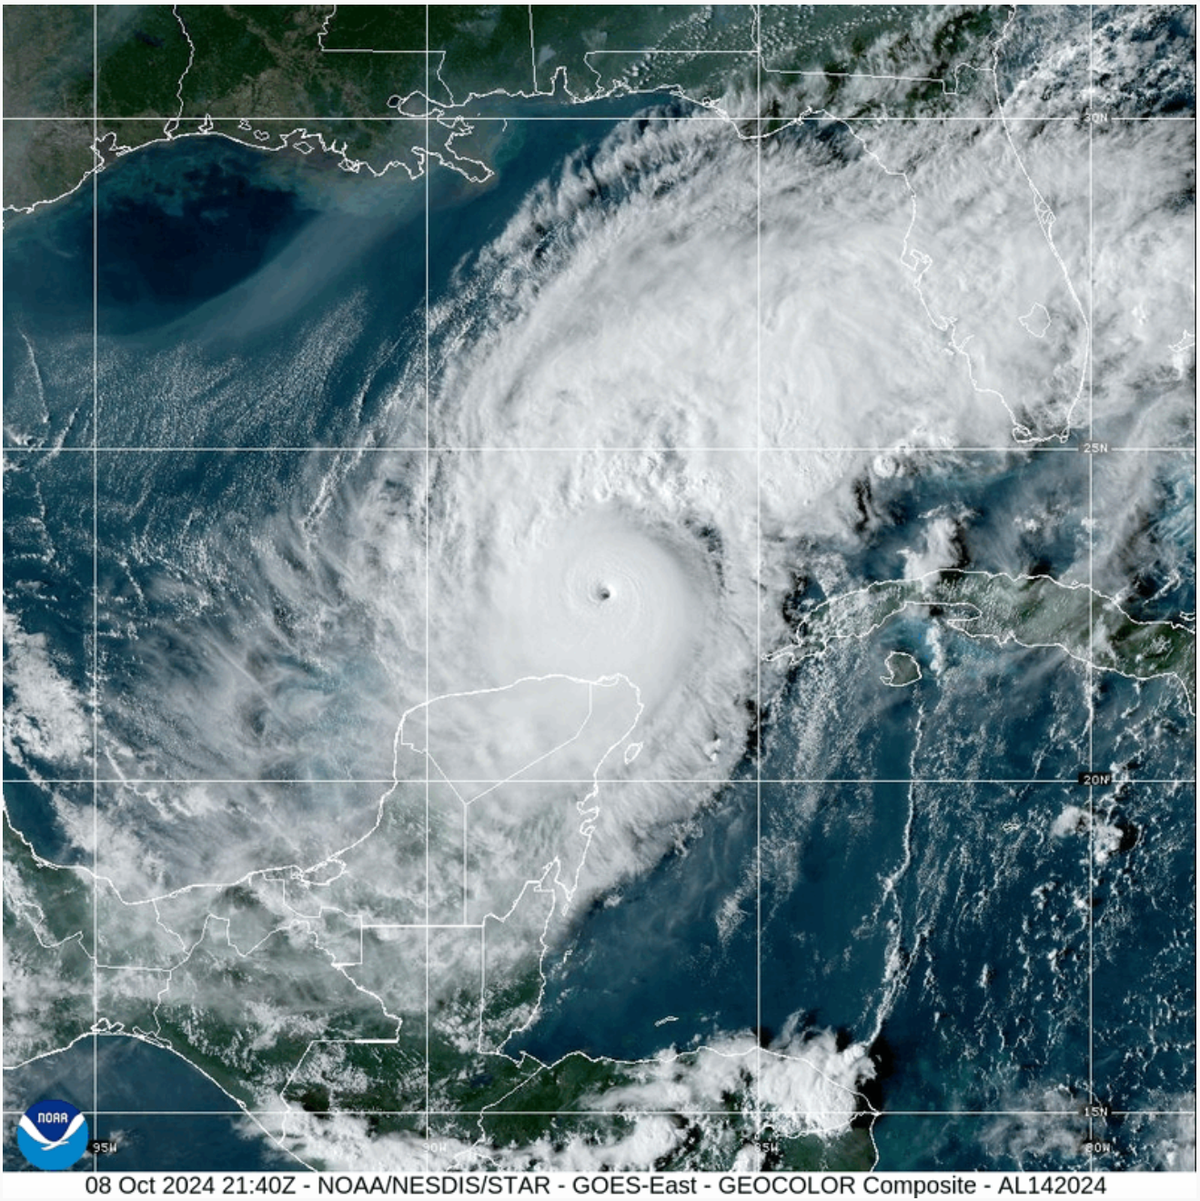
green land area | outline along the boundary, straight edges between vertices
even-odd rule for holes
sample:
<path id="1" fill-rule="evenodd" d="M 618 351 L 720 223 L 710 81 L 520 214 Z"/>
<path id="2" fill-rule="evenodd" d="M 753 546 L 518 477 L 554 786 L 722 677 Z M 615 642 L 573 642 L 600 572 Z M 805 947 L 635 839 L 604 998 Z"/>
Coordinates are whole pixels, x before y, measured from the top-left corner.
<path id="1" fill-rule="evenodd" d="M 942 620 L 973 638 L 1033 648 L 1058 648 L 1076 661 L 1141 680 L 1163 677 L 1175 677 L 1194 708 L 1195 688 L 1195 633 L 1187 626 L 1166 621 L 1148 622 L 1135 620 L 1111 599 L 1083 585 L 1065 585 L 1047 576 L 1012 576 L 1000 573 L 945 570 L 911 580 L 885 581 L 835 597 L 812 610 L 799 624 L 795 643 L 777 655 L 797 659 L 822 652 L 838 640 L 863 638 L 904 613 L 918 613 Z"/>
<path id="2" fill-rule="evenodd" d="M 652 1079 L 729 1068 L 730 1055 L 702 1048 L 633 1063 L 575 1053 L 550 1064 L 486 1048 L 490 1028 L 498 1045 L 529 1015 L 542 989 L 536 958 L 527 955 L 506 986 L 481 997 L 477 974 L 461 973 L 460 984 L 426 1013 L 423 986 L 432 945 L 420 930 L 405 938 L 364 938 L 356 964 L 338 961 L 348 946 L 324 914 L 301 919 L 281 899 L 282 874 L 268 871 L 233 885 L 187 889 L 150 901 L 126 903 L 102 876 L 42 861 L 4 818 L 7 1059 L 12 1067 L 90 1034 L 127 1035 L 177 1051 L 248 1110 L 274 1110 L 258 1123 L 287 1145 L 279 1100 L 315 1115 L 365 1113 L 371 1135 L 423 1134 L 425 1107 L 459 1114 L 441 1118 L 440 1138 L 531 1157 L 579 1138 L 595 1147 L 613 1146 L 635 1130 L 640 1114 L 636 1091 Z M 770 1166 L 790 1170 L 869 1169 L 875 1160 L 868 1108 L 835 1139 L 797 1128 L 795 1121 L 761 1125 L 751 1111 L 753 1049 L 737 1049 L 747 1067 L 733 1070 L 735 1089 L 682 1106 L 670 1121 L 688 1133 L 657 1169 L 728 1170 L 746 1144 L 763 1145 Z M 320 1159 L 304 1156 L 312 1168 L 324 1167 Z M 443 966 L 459 974 L 452 957 Z"/>
<path id="3" fill-rule="evenodd" d="M 218 134 L 257 148 L 328 161 L 353 173 L 401 170 L 415 178 L 433 158 L 473 180 L 486 179 L 491 167 L 468 154 L 475 121 L 551 115 L 591 100 L 632 94 L 675 96 L 766 132 L 811 112 L 860 118 L 874 113 L 978 111 L 973 72 L 963 70 L 982 55 L 997 16 L 989 9 L 944 17 L 931 36 L 936 60 L 922 80 L 887 78 L 911 58 L 909 22 L 897 12 L 860 6 L 565 6 L 434 6 L 388 5 L 239 6 L 235 5 L 8 6 L 4 8 L 5 209 L 12 213 L 62 196 L 127 153 L 163 139 Z"/>

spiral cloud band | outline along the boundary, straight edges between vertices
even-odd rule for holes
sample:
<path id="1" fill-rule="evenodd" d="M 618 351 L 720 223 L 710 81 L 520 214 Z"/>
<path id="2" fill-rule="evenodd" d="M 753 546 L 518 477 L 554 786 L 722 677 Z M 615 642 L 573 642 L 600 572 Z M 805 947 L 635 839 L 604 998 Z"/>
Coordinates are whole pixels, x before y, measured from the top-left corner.
<path id="1" fill-rule="evenodd" d="M 1054 1094 L 1074 1017 L 1091 896 L 1074 879 L 1082 830 L 1094 872 L 1172 825 L 1004 788 L 1074 780 L 1083 746 L 1097 772 L 1153 762 L 1167 780 L 1193 703 L 1188 447 L 1194 380 L 1192 126 L 1077 119 L 1081 43 L 1069 17 L 1005 16 L 949 74 L 917 59 L 931 11 L 907 40 L 861 51 L 877 71 L 815 73 L 859 119 L 807 102 L 807 73 L 780 71 L 699 105 L 664 91 L 555 145 L 550 173 L 457 179 L 429 226 L 468 213 L 487 237 L 425 231 L 454 261 L 425 264 L 424 307 L 390 310 L 392 283 L 347 284 L 382 245 L 397 276 L 418 273 L 411 214 L 326 210 L 235 288 L 177 321 L 106 332 L 100 355 L 125 443 L 96 458 L 96 612 L 77 624 L 98 668 L 92 681 L 59 651 L 48 622 L 6 613 L 7 755 L 54 807 L 46 829 L 16 840 L 13 895 L 63 974 L 86 933 L 43 927 L 48 873 L 86 881 L 110 936 L 87 951 L 111 994 L 96 1010 L 113 1031 L 191 1053 L 292 1155 L 334 1167 L 644 1168 L 660 1161 L 714 1167 L 875 1165 L 882 1089 L 924 1105 L 924 1051 L 972 1009 L 935 1099 L 1003 1116 L 978 1137 L 1020 1163 L 1035 1153 L 1018 1116 Z M 53 534 L 49 485 L 16 473 L 28 596 L 61 593 L 80 544 Z M 6 1040 L 27 1064 L 54 1049 L 22 992 Z M 30 342 L 11 379 L 50 413 L 43 382 L 61 369 Z M 1146 63 L 1131 49 L 1090 96 L 1113 110 Z M 450 107 L 425 123 L 505 144 L 508 124 L 481 135 Z M 1107 15 L 1114 46 L 1152 44 L 1125 11 Z M 1066 453 L 1095 431 L 1143 456 Z M 279 299 L 299 260 L 309 265 L 313 303 Z M 1142 1099 L 1161 1111 L 1182 1104 L 1165 1068 Z M 254 409 L 296 436 L 256 446 Z M 1011 1021 L 995 1000 L 1001 991 L 1049 1016 Z M 961 1067 L 989 1054 L 999 1066 L 983 1086 Z M 919 115 L 900 105 L 918 84 L 935 96 Z M 889 1064 L 891 1032 L 923 1048 Z M 1028 899 L 1019 936 L 995 933 Z M 566 1113 L 565 1132 L 520 1120 Z M 402 117 L 424 96 L 393 96 Z"/>

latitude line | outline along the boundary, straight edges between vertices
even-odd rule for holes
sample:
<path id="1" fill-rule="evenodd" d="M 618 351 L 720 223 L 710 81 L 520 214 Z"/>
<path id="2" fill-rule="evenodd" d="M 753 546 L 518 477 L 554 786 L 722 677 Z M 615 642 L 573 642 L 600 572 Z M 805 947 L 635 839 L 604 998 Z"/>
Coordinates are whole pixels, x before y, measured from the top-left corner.
<path id="1" fill-rule="evenodd" d="M 436 455 L 501 453 L 512 454 L 654 454 L 682 451 L 713 454 L 808 454 L 827 455 L 857 453 L 912 455 L 1080 453 L 1077 445 L 1028 445 L 1015 442 L 1010 445 L 944 446 L 799 446 L 795 445 L 701 446 L 686 444 L 668 444 L 569 446 L 495 445 L 491 446 L 431 445 L 427 449 L 420 445 L 273 445 L 239 446 L 224 445 L 96 446 L 97 454 L 230 454 L 234 453 L 287 454 L 381 454 Z M 1164 454 L 1196 455 L 1196 446 L 1182 444 L 1174 446 L 1110 446 L 1107 453 Z M 11 445 L 2 448 L 2 454 L 92 454 L 92 446 L 57 447 Z"/>
<path id="2" fill-rule="evenodd" d="M 423 1116 L 427 1113 L 441 1117 L 505 1118 L 517 1116 L 589 1116 L 628 1117 L 662 1115 L 687 1115 L 721 1117 L 754 1115 L 756 1111 L 745 1109 L 727 1109 L 715 1110 L 681 1107 L 675 1109 L 640 1107 L 625 1109 L 521 1110 L 506 1109 L 412 1110 L 379 1110 L 333 1109 L 325 1112 L 332 1116 Z M 1083 1121 L 1084 1115 L 1078 1111 L 1062 1110 L 982 1110 L 885 1110 L 878 1113 L 878 1118 L 899 1117 L 992 1117 L 999 1116 L 1043 1118 Z M 294 1110 L 277 1110 L 239 1107 L 235 1110 L 143 1110 L 115 1109 L 97 1111 L 102 1116 L 172 1116 L 225 1118 L 236 1120 L 244 1116 L 275 1117 L 294 1116 Z M 862 1110 L 828 1108 L 796 1110 L 771 1108 L 767 1113 L 782 1116 L 858 1116 Z M 1197 1112 L 1192 1110 L 1112 1110 L 1113 1115 L 1127 1117 L 1195 1117 Z M 0 1110 L 4 1117 L 21 1116 L 23 1110 Z M 105 1033 L 102 1037 L 125 1037 Z"/>
<path id="3" fill-rule="evenodd" d="M 574 1109 L 570 1110 L 494 1109 L 425 1110 L 421 1109 L 332 1109 L 326 1112 L 331 1116 L 396 1116 L 419 1117 L 429 1112 L 430 1116 L 503 1119 L 516 1116 L 601 1116 L 618 1118 L 683 1115 L 722 1117 L 739 1116 L 747 1119 L 757 1112 L 749 1109 L 702 1109 L 681 1106 L 677 1108 L 632 1107 L 625 1109 Z M 894 1117 L 1016 1117 L 1043 1118 L 1083 1122 L 1085 1115 L 1077 1110 L 1021 1110 L 1015 1109 L 931 1110 L 884 1110 L 877 1113 L 879 1119 Z M 149 1110 L 109 1109 L 96 1111 L 99 1116 L 163 1117 L 207 1117 L 237 1120 L 244 1116 L 269 1117 L 294 1116 L 294 1111 L 240 1107 L 235 1110 Z M 795 1109 L 773 1108 L 765 1111 L 773 1116 L 811 1117 L 816 1115 L 847 1117 L 860 1116 L 862 1110 L 833 1108 Z M 1195 1110 L 1111 1110 L 1115 1117 L 1196 1117 Z M 0 1110 L 5 1117 L 19 1117 L 24 1110 Z M 121 1037 L 106 1033 L 103 1037 Z"/>
<path id="4" fill-rule="evenodd" d="M 650 113 L 627 115 L 483 115 L 467 111 L 452 112 L 449 107 L 434 104 L 428 114 L 318 116 L 312 115 L 244 115 L 210 116 L 215 125 L 240 122 L 355 123 L 368 122 L 420 124 L 429 121 L 441 124 L 461 119 L 477 122 L 513 123 L 528 122 L 596 122 L 617 124 L 658 118 Z M 1049 123 L 1083 124 L 1081 117 L 1070 115 L 1020 116 L 954 115 L 865 114 L 854 116 L 839 116 L 822 110 L 772 118 L 790 124 L 808 121 L 875 123 L 1026 122 L 1041 125 Z M 194 115 L 182 118 L 159 116 L 136 117 L 99 115 L 97 121 L 104 124 L 165 124 L 178 120 L 201 124 L 206 118 Z M 1197 123 L 1196 115 L 1121 116 L 1111 113 L 1107 118 L 1110 123 Z M 5 122 L 90 124 L 92 118 L 87 114 L 43 116 L 45 115 L 4 116 Z M 727 123 L 748 122 L 753 117 L 707 112 L 671 114 L 671 121 L 707 121 Z M 656 96 L 700 106 L 698 102 L 671 95 L 665 90 L 655 93 L 642 93 L 650 104 Z M 580 105 L 605 103 L 629 98 L 621 96 L 578 101 Z M 192 136 L 200 131 L 184 130 L 173 135 L 178 138 Z M 252 142 L 246 142 L 250 148 L 264 148 Z"/>
<path id="5" fill-rule="evenodd" d="M 250 778 L 228 777 L 132 777 L 123 779 L 100 777 L 96 783 L 115 789 L 128 787 L 175 784 L 253 785 L 272 786 L 314 785 L 378 786 L 382 785 L 423 786 L 423 778 Z M 841 785 L 1018 785 L 1043 785 L 1079 788 L 1077 776 L 1026 778 L 941 777 L 763 777 L 761 783 L 776 785 L 836 784 Z M 682 778 L 656 777 L 629 777 L 600 780 L 602 787 L 632 787 L 656 785 L 674 785 L 683 786 L 712 785 L 746 788 L 757 784 L 757 778 L 704 777 Z M 503 780 L 441 777 L 441 783 L 457 785 L 513 784 L 518 785 L 567 785 L 589 787 L 595 783 L 594 779 L 533 777 Z M 1111 787 L 1157 785 L 1196 785 L 1195 777 L 1114 777 Z M 81 786 L 91 783 L 86 777 L 64 778 L 33 780 L 10 778 L 3 781 L 5 787 L 13 786 L 39 788 L 44 785 Z"/>
<path id="6" fill-rule="evenodd" d="M 432 1117 L 491 1118 L 534 1117 L 604 1117 L 621 1118 L 682 1115 L 700 1117 L 752 1117 L 754 1110 L 699 1110 L 681 1106 L 674 1110 L 643 1109 L 639 1107 L 621 1110 L 327 1110 L 328 1116 L 365 1117 L 423 1117 L 427 1111 Z M 878 1118 L 984 1118 L 988 1117 L 1061 1118 L 1063 1122 L 1082 1122 L 1083 1114 L 1076 1110 L 881 1110 Z M 228 1118 L 234 1121 L 242 1117 L 293 1117 L 295 1110 L 261 1110 L 240 1108 L 236 1110 L 97 1110 L 101 1117 L 157 1117 Z M 825 1109 L 799 1110 L 766 1110 L 774 1117 L 858 1117 L 862 1111 Z M 1111 1110 L 1116 1117 L 1195 1117 L 1195 1110 Z M 20 1117 L 24 1110 L 1 1110 L 4 1117 Z M 119 1035 L 106 1034 L 105 1039 Z"/>

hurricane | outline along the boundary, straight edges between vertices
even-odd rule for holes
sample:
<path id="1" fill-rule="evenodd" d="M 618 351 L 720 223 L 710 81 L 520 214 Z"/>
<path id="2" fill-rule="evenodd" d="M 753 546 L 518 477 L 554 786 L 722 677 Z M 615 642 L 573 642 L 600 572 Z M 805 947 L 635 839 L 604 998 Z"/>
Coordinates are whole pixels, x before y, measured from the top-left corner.
<path id="1" fill-rule="evenodd" d="M 909 1138 L 887 1110 L 1047 1111 L 1056 1136 L 1042 1140 L 1002 1116 L 978 1136 L 991 1164 L 1051 1167 L 1073 1156 L 1091 1074 L 1079 1009 L 1093 937 L 1111 979 L 1144 910 L 1174 894 L 1192 836 L 1170 820 L 1186 800 L 1191 676 L 1194 339 L 1192 125 L 1078 121 L 1074 26 L 1028 36 L 1013 15 L 990 28 L 932 116 L 890 119 L 883 69 L 847 81 L 876 106 L 860 121 L 814 106 L 782 72 L 704 104 L 656 93 L 577 132 L 528 126 L 525 162 L 490 179 L 355 180 L 350 196 L 214 138 L 152 148 L 108 169 L 98 183 L 101 239 L 152 178 L 163 210 L 245 205 L 222 182 L 243 172 L 263 206 L 287 207 L 260 262 L 176 312 L 138 250 L 100 283 L 94 503 L 85 408 L 65 416 L 56 392 L 91 383 L 91 344 L 52 333 L 33 303 L 14 309 L 24 342 L 10 352 L 9 473 L 16 503 L 6 627 L 7 756 L 50 816 L 21 839 L 23 872 L 52 863 L 95 884 L 97 966 L 114 969 L 97 1020 L 197 1065 L 298 1161 L 346 1169 L 531 1168 L 958 1166 L 956 1134 Z M 1181 1002 L 1142 1067 L 1112 1065 L 1112 1095 L 1146 1111 L 1186 1107 Z M 52 1051 L 16 987 L 10 1010 L 22 1064 Z M 1159 1146 L 1127 1131 L 1118 1152 L 1140 1168 L 1183 1153 L 1177 1130 Z M 1130 774 L 1098 809 L 1073 784 L 1081 769 Z M 93 545 L 97 607 L 70 599 Z M 1132 453 L 1086 459 L 1075 443 L 1100 437 Z M 1110 1033 L 1124 1019 L 1116 990 L 1092 1018 Z M 1141 60 L 1110 62 L 1110 103 Z M 1094 888 L 1107 896 L 1094 930 L 1084 909 Z M 607 1114 L 546 1125 L 537 1113 Z"/>

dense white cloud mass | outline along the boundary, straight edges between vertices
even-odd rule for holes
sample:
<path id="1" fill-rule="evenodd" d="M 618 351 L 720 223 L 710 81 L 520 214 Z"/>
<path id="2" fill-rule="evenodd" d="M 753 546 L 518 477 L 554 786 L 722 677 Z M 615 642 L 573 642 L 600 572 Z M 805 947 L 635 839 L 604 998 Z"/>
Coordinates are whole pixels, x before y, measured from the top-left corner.
<path id="1" fill-rule="evenodd" d="M 91 751 L 92 731 L 84 701 L 58 671 L 48 655 L 44 636 L 28 634 L 21 630 L 15 618 L 5 614 L 4 637 L 8 659 L 6 666 L 6 686 L 12 690 L 11 714 L 5 725 L 5 749 L 18 764 L 30 757 L 34 762 L 71 769 Z M 37 769 L 31 767 L 33 778 L 37 778 Z"/>
<path id="2" fill-rule="evenodd" d="M 298 1110 L 288 1115 L 279 1129 L 283 1144 L 302 1156 L 318 1151 L 332 1169 L 412 1171 L 483 1167 L 512 1170 L 636 1171 L 680 1153 L 685 1147 L 704 1145 L 714 1164 L 742 1149 L 752 1156 L 742 1170 L 752 1170 L 758 1163 L 759 1149 L 747 1136 L 729 1131 L 722 1112 L 754 1111 L 777 1139 L 835 1139 L 846 1135 L 855 1119 L 870 1108 L 857 1090 L 874 1075 L 874 1065 L 861 1044 L 839 1049 L 832 1034 L 801 1037 L 791 1026 L 771 1048 L 762 1048 L 749 1036 L 717 1037 L 699 1051 L 664 1051 L 651 1060 L 620 1064 L 618 1080 L 574 1099 L 566 1110 L 609 1115 L 589 1129 L 546 1136 L 510 1146 L 489 1138 L 489 1125 L 505 1117 L 504 1105 L 478 1119 L 479 1140 L 441 1135 L 424 1138 L 414 1133 L 372 1136 L 363 1118 L 346 1114 L 317 1122 Z"/>

